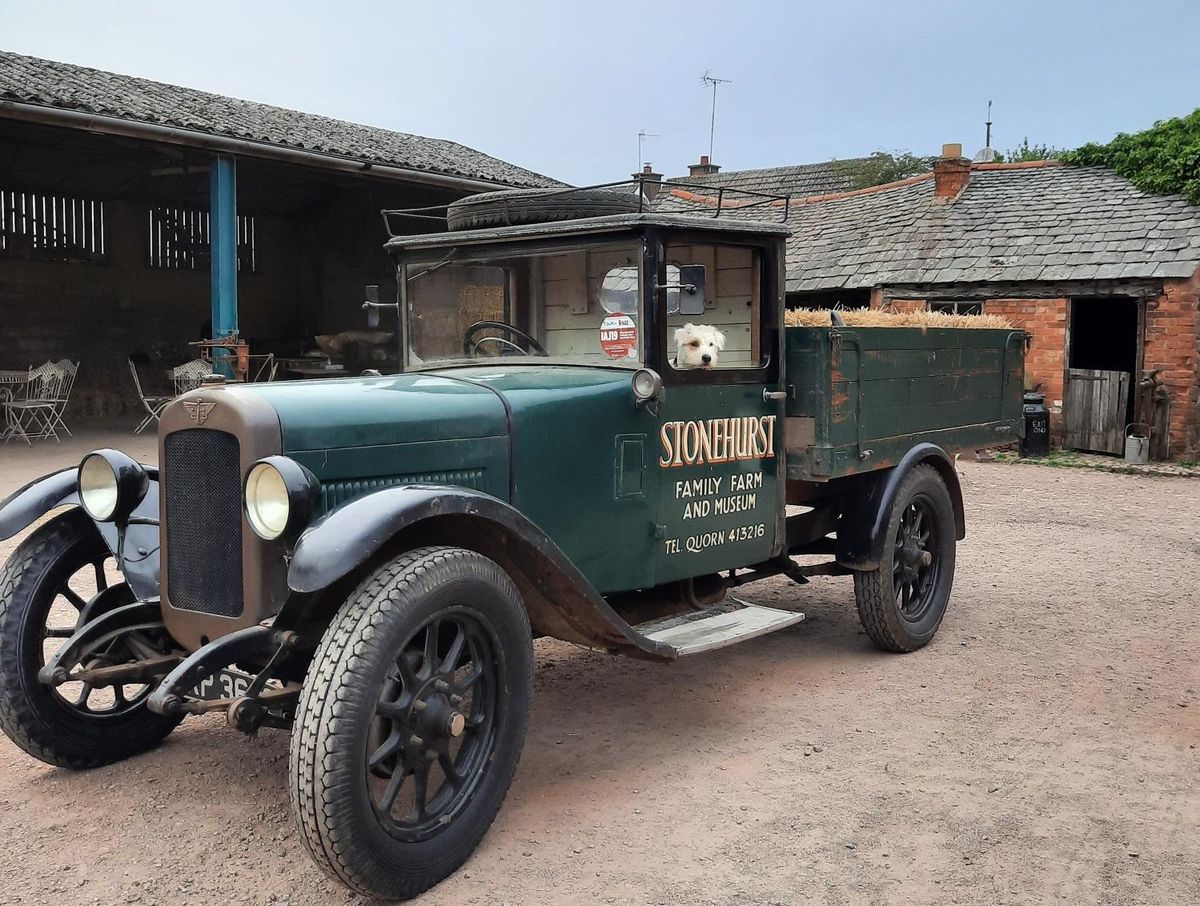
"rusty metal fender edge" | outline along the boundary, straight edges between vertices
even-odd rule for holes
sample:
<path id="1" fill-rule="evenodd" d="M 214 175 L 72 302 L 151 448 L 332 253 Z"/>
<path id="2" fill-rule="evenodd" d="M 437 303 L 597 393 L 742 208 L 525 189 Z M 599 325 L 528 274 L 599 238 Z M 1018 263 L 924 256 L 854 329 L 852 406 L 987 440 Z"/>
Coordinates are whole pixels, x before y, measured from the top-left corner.
<path id="1" fill-rule="evenodd" d="M 860 482 L 860 486 L 849 493 L 838 527 L 836 550 L 836 563 L 854 570 L 874 570 L 882 562 L 888 524 L 900 484 L 911 469 L 926 462 L 937 470 L 947 486 L 954 513 L 956 539 L 965 538 L 965 512 L 961 486 L 951 458 L 941 447 L 931 443 L 920 443 L 911 448 L 893 468 L 841 480 Z"/>
<path id="2" fill-rule="evenodd" d="M 414 485 L 381 490 L 352 500 L 321 518 L 301 535 L 294 550 L 288 572 L 288 586 L 297 593 L 313 593 L 327 587 L 367 561 L 400 532 L 416 528 L 417 543 L 462 544 L 494 558 L 505 568 L 522 590 L 533 627 L 544 634 L 580 644 L 653 660 L 672 660 L 678 655 L 671 646 L 645 638 L 614 611 L 561 549 L 532 522 L 508 503 L 486 494 L 459 487 L 432 485 Z"/>

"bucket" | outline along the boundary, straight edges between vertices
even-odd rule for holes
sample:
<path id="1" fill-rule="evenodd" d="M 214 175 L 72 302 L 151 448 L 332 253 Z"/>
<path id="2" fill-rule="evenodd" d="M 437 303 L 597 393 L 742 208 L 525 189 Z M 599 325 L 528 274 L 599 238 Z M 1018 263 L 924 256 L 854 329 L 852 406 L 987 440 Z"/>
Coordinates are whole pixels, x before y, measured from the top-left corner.
<path id="1" fill-rule="evenodd" d="M 1144 464 L 1148 462 L 1149 456 L 1149 433 L 1148 426 L 1138 423 L 1132 423 L 1126 426 L 1125 453 L 1125 462 L 1133 464 Z"/>

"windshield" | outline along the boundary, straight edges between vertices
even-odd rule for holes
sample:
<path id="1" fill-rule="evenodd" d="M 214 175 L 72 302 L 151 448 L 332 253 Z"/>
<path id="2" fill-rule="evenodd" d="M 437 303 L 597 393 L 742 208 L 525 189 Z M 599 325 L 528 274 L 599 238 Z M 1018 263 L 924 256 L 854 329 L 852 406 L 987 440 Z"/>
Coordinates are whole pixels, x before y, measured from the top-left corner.
<path id="1" fill-rule="evenodd" d="M 508 357 L 587 364 L 638 366 L 644 359 L 642 319 L 640 242 L 490 255 L 475 249 L 440 249 L 429 257 L 406 263 L 402 272 L 407 288 L 407 334 L 406 367 L 417 368 Z"/>

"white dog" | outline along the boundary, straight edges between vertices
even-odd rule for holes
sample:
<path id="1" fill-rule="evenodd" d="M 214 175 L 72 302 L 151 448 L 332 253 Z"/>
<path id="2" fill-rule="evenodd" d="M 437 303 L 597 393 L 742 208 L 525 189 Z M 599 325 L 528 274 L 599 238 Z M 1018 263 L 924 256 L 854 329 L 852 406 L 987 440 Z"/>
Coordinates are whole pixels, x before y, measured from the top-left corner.
<path id="1" fill-rule="evenodd" d="M 708 369 L 717 366 L 720 351 L 725 347 L 725 335 L 715 327 L 707 325 L 696 325 L 689 323 L 675 331 L 675 340 L 677 347 L 677 354 L 673 363 L 676 368 L 685 369 L 701 368 Z"/>

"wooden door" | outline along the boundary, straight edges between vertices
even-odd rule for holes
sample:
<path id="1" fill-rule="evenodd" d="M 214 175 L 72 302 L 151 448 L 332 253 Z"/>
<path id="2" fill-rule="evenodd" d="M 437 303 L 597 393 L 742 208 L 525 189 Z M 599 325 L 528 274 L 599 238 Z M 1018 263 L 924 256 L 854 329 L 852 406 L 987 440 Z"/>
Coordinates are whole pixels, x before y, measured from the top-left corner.
<path id="1" fill-rule="evenodd" d="M 1064 409 L 1066 420 L 1065 446 L 1072 449 L 1115 454 L 1124 453 L 1125 421 L 1129 396 L 1131 376 L 1129 372 L 1073 368 L 1068 370 L 1068 376 Z"/>

